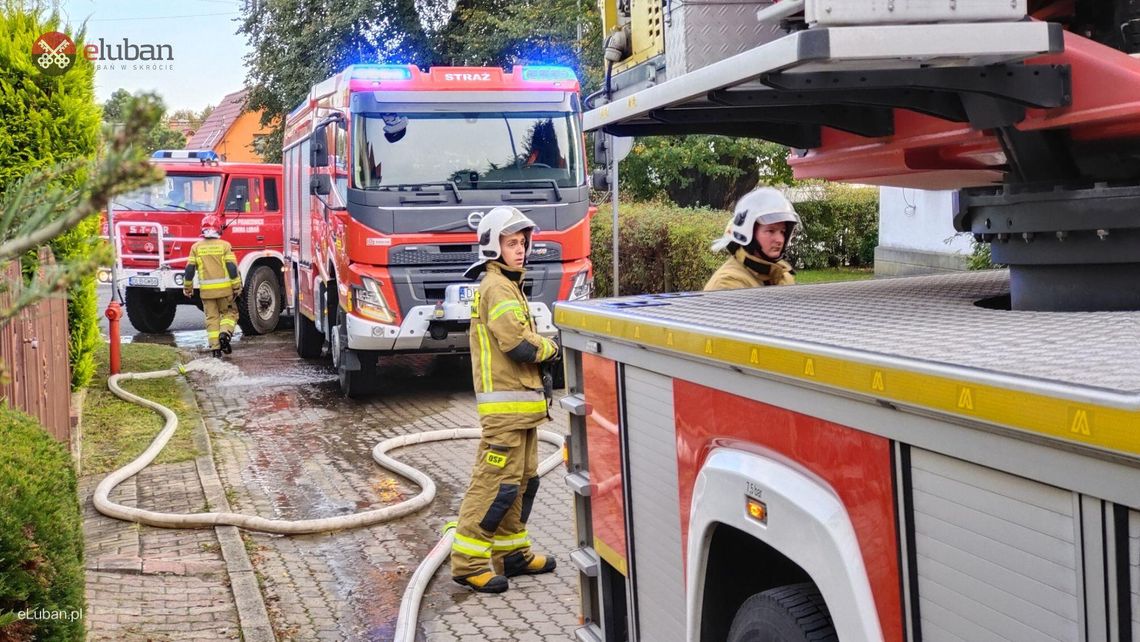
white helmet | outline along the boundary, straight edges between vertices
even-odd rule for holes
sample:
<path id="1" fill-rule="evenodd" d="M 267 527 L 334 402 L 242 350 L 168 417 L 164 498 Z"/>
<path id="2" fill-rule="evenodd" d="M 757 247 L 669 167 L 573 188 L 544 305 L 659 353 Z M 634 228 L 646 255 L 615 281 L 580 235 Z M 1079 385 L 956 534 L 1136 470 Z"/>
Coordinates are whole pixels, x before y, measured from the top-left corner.
<path id="1" fill-rule="evenodd" d="M 745 248 L 752 243 L 756 223 L 767 224 L 783 222 L 787 223 L 787 240 L 785 247 L 789 245 L 795 228 L 801 223 L 791 203 L 779 190 L 769 187 L 760 187 L 740 198 L 736 205 L 733 217 L 725 229 L 724 235 L 712 244 L 712 251 L 720 251 L 726 249 L 731 242 Z"/>
<path id="2" fill-rule="evenodd" d="M 522 231 L 530 231 L 527 235 L 527 254 L 531 246 L 531 237 L 537 228 L 535 223 L 516 208 L 508 206 L 500 206 L 492 209 L 480 220 L 477 231 L 479 260 L 468 268 L 465 274 L 465 278 L 474 279 L 484 270 L 487 263 L 501 257 L 500 236 L 507 234 L 512 234 Z"/>

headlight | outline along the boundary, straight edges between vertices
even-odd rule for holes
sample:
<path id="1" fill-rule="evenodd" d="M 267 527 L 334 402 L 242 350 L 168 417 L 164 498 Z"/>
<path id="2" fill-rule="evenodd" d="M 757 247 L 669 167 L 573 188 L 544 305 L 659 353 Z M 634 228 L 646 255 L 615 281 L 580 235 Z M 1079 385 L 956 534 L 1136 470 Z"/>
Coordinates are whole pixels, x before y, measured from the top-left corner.
<path id="1" fill-rule="evenodd" d="M 590 277 L 588 269 L 581 271 L 575 275 L 572 284 L 568 298 L 569 301 L 588 299 L 592 292 L 593 283 Z"/>
<path id="2" fill-rule="evenodd" d="M 105 268 L 101 268 L 97 270 L 96 277 L 99 283 L 103 283 L 106 284 L 111 282 L 111 272 Z"/>
<path id="3" fill-rule="evenodd" d="M 362 277 L 363 287 L 353 286 L 353 303 L 357 312 L 363 316 L 384 323 L 391 323 L 395 321 L 395 316 L 387 302 L 381 290 L 378 282 L 370 278 Z"/>
<path id="4" fill-rule="evenodd" d="M 184 282 L 184 278 L 183 274 L 177 274 L 177 272 L 174 276 L 174 281 L 176 285 L 181 286 L 182 286 Z"/>

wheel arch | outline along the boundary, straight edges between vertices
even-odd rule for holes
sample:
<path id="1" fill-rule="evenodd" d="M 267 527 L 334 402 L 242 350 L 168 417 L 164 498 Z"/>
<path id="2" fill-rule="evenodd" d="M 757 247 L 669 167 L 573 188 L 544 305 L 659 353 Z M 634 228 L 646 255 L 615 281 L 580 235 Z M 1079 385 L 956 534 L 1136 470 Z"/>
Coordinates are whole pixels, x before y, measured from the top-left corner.
<path id="1" fill-rule="evenodd" d="M 720 447 L 710 454 L 698 475 L 693 493 L 687 553 L 688 639 L 725 639 L 702 635 L 706 630 L 723 631 L 726 635 L 732 619 L 728 605 L 716 603 L 717 598 L 739 601 L 731 605 L 732 615 L 749 595 L 781 585 L 809 580 L 819 588 L 843 641 L 880 642 L 883 638 L 875 602 L 855 531 L 843 503 L 829 486 L 775 454 L 771 456 Z M 766 503 L 766 518 L 764 522 L 750 517 L 745 505 L 748 495 Z M 749 592 L 710 587 L 737 582 L 755 589 Z"/>

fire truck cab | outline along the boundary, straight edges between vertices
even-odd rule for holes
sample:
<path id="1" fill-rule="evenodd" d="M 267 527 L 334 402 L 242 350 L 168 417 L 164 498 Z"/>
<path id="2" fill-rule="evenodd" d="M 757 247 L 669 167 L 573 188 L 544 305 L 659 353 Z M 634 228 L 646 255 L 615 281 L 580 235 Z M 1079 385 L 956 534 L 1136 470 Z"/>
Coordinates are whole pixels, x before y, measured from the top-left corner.
<path id="1" fill-rule="evenodd" d="M 475 232 L 482 217 L 493 207 L 511 204 L 538 224 L 523 286 L 539 333 L 554 335 L 551 309 L 556 300 L 587 298 L 592 277 L 589 255 L 589 208 L 578 82 L 571 69 L 558 67 L 474 68 L 436 67 L 425 71 L 411 65 L 354 65 L 313 87 L 307 100 L 287 116 L 284 146 L 287 278 L 290 307 L 294 310 L 296 351 L 305 358 L 319 357 L 327 344 L 343 392 L 350 397 L 377 391 L 376 359 L 387 353 L 467 352 L 471 301 L 478 284 L 462 276 L 478 256 Z"/>
<path id="2" fill-rule="evenodd" d="M 239 306 L 239 323 L 244 333 L 261 334 L 275 330 L 283 307 L 281 177 L 281 165 L 221 162 L 212 150 L 158 150 L 152 156 L 152 161 L 166 172 L 162 182 L 116 197 L 111 205 L 115 230 L 118 284 L 132 325 L 142 333 L 159 333 L 169 329 L 179 305 L 200 303 L 183 295 L 183 274 L 191 246 L 199 239 L 201 218 L 212 213 L 223 219 L 222 238 L 232 243 L 244 287 Z M 103 269 L 97 274 L 101 282 L 111 282 L 110 270 Z M 104 236 L 108 236 L 107 220 L 104 216 Z"/>

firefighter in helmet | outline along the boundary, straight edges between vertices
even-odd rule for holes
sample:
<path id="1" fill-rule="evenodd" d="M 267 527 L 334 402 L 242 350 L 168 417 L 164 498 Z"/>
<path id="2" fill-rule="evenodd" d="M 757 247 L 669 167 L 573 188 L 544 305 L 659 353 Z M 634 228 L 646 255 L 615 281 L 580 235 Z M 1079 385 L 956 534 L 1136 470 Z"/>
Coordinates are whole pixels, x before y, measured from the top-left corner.
<path id="1" fill-rule="evenodd" d="M 232 353 L 231 340 L 238 317 L 235 301 L 241 293 L 242 285 L 236 259 L 230 243 L 219 238 L 222 226 L 218 216 L 209 213 L 201 220 L 201 235 L 204 239 L 193 243 L 183 277 L 183 291 L 188 299 L 194 295 L 193 281 L 197 275 L 199 283 L 199 295 L 205 316 L 209 346 L 215 357 Z"/>
<path id="2" fill-rule="evenodd" d="M 726 227 L 724 235 L 712 245 L 713 252 L 726 251 L 731 255 L 714 273 L 705 286 L 704 291 L 745 288 L 769 285 L 789 285 L 795 283 L 793 266 L 784 259 L 786 250 L 800 221 L 790 202 L 780 191 L 770 187 L 760 187 L 745 195 L 737 202 L 733 216 Z"/>
<path id="3" fill-rule="evenodd" d="M 551 556 L 533 553 L 526 526 L 539 485 L 537 473 L 537 426 L 548 420 L 551 387 L 540 366 L 555 359 L 560 352 L 557 342 L 537 334 L 522 287 L 525 261 L 536 225 L 515 207 L 492 208 L 478 224 L 479 259 L 464 275 L 473 279 L 485 272 L 471 307 L 470 347 L 477 406 L 482 432 L 472 479 L 461 505 L 451 556 L 453 580 L 478 592 L 496 593 L 508 590 L 508 577 L 552 572 L 557 564 Z"/>

